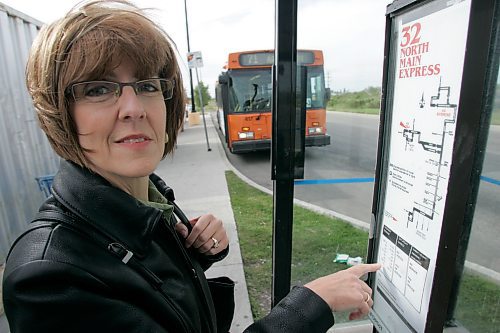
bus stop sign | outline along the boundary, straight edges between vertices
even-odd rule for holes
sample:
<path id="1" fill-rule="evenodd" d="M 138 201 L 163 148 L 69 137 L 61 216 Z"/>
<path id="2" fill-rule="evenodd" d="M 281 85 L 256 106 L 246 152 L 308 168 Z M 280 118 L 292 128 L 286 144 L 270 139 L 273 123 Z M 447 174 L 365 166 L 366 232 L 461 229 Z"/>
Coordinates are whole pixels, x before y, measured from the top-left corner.
<path id="1" fill-rule="evenodd" d="M 188 52 L 187 54 L 188 66 L 190 69 L 193 68 L 199 68 L 203 67 L 203 64 L 202 55 L 200 51 L 195 51 L 197 52 Z"/>
<path id="2" fill-rule="evenodd" d="M 382 263 L 382 269 L 370 278 L 374 302 L 370 317 L 377 332 L 398 333 L 442 332 L 453 297 L 457 292 L 454 288 L 465 258 L 459 255 L 466 245 L 462 234 L 469 232 L 476 198 L 484 149 L 478 145 L 477 139 L 486 135 L 491 103 L 485 102 L 490 80 L 493 58 L 491 37 L 496 30 L 494 16 L 495 0 L 456 0 L 410 1 L 395 1 L 388 6 L 381 120 L 368 261 Z"/>

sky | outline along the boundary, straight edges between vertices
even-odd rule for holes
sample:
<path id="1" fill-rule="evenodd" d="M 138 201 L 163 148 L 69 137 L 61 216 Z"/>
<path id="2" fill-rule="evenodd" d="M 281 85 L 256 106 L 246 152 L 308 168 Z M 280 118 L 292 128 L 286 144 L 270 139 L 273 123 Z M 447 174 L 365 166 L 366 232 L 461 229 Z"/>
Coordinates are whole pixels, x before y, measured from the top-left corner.
<path id="1" fill-rule="evenodd" d="M 390 0 L 299 0 L 297 39 L 298 48 L 323 50 L 325 62 L 325 76 L 328 86 L 334 91 L 359 91 L 371 86 L 381 86 L 386 7 Z M 186 0 L 188 16 L 190 51 L 201 51 L 203 59 L 203 67 L 198 70 L 199 79 L 209 86 L 209 93 L 214 96 L 215 83 L 225 64 L 230 52 L 266 49 L 274 49 L 275 25 L 275 0 Z M 135 4 L 142 8 L 153 8 L 149 12 L 150 16 L 163 27 L 177 45 L 185 87 L 189 88 L 189 73 L 187 63 L 187 44 L 184 0 L 134 0 Z M 42 22 L 48 23 L 61 17 L 80 1 L 74 0 L 0 0 L 0 2 Z M 193 82 L 196 87 L 196 75 L 193 70 Z"/>

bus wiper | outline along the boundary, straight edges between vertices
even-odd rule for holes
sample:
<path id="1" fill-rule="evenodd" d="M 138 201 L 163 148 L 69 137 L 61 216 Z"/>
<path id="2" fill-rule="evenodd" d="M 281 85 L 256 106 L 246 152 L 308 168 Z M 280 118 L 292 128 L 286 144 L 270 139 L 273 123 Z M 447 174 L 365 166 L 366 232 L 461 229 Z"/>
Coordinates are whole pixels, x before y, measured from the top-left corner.
<path id="1" fill-rule="evenodd" d="M 258 88 L 258 84 L 253 83 L 252 86 L 253 84 L 254 89 L 254 93 L 251 99 L 250 104 L 252 107 L 253 105 L 253 103 L 257 94 Z"/>

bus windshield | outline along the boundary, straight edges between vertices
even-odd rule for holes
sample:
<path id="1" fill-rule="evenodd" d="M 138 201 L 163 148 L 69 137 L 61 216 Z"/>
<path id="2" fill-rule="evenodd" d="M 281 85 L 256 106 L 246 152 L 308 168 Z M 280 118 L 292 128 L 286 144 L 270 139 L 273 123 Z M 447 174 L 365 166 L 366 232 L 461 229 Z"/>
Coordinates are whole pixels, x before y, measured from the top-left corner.
<path id="1" fill-rule="evenodd" d="M 236 69 L 230 71 L 231 83 L 229 89 L 229 100 L 231 112 L 239 113 L 262 112 L 271 111 L 272 95 L 272 80 L 270 67 L 260 69 Z M 325 108 L 325 84 L 323 70 L 323 66 L 309 66 L 308 73 L 306 109 Z"/>
<path id="2" fill-rule="evenodd" d="M 230 109 L 234 112 L 254 112 L 271 111 L 272 87 L 271 68 L 266 68 L 264 69 L 255 69 L 233 70 L 231 71 L 230 76 L 232 80 L 232 85 L 230 85 L 229 93 Z"/>

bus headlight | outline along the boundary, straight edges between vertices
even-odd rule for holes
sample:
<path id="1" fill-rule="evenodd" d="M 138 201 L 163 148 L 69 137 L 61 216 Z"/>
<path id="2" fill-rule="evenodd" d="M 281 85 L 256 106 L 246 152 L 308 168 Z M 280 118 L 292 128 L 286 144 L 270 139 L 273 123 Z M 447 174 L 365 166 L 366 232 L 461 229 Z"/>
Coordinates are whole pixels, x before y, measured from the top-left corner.
<path id="1" fill-rule="evenodd" d="M 238 132 L 238 135 L 239 139 L 253 139 L 254 137 L 254 132 Z"/>
<path id="2" fill-rule="evenodd" d="M 322 128 L 320 127 L 309 127 L 308 129 L 308 133 L 309 135 L 322 134 L 323 132 Z"/>

